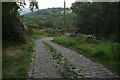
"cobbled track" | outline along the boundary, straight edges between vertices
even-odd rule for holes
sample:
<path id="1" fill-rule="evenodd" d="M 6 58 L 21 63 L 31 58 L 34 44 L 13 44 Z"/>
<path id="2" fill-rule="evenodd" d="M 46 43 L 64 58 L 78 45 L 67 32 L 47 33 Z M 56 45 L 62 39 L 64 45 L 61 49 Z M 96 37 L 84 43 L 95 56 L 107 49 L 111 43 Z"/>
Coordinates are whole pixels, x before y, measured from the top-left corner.
<path id="1" fill-rule="evenodd" d="M 75 69 L 75 71 L 80 70 L 80 75 L 84 75 L 85 78 L 116 78 L 120 77 L 116 74 L 114 74 L 109 70 L 99 63 L 91 61 L 91 60 L 83 56 L 72 50 L 59 45 L 51 41 L 52 39 L 53 41 L 53 37 L 46 37 L 48 38 L 44 38 L 35 40 L 36 50 L 34 55 L 35 55 L 33 62 L 32 73 L 32 77 L 35 78 L 61 78 L 61 75 L 57 72 L 57 68 L 54 66 L 52 66 L 56 64 L 52 61 L 52 57 L 50 53 L 43 43 L 41 42 L 43 41 L 49 44 L 59 52 L 67 59 L 69 63 L 74 65 L 77 69 Z"/>

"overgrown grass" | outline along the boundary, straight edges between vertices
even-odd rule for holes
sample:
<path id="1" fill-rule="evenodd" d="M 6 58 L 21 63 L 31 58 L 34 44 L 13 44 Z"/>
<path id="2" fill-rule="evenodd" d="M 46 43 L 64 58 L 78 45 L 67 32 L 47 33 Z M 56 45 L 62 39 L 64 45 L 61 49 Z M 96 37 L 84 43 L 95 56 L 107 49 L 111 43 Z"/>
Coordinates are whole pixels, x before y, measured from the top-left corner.
<path id="1" fill-rule="evenodd" d="M 43 38 L 41 37 L 46 37 L 47 35 L 47 33 L 33 29 L 32 33 L 30 34 L 32 34 L 32 38 L 34 39 Z"/>
<path id="2" fill-rule="evenodd" d="M 3 78 L 26 78 L 28 74 L 28 70 L 30 67 L 31 60 L 32 54 L 34 50 L 33 49 L 33 45 L 35 45 L 31 43 L 31 44 L 22 45 L 18 45 L 14 43 L 6 43 L 9 44 L 7 47 L 3 47 L 3 51 L 2 60 L 3 60 L 2 63 L 3 63 L 2 65 L 3 69 L 2 69 L 3 71 L 2 72 Z"/>
<path id="3" fill-rule="evenodd" d="M 113 70 L 117 70 L 116 71 L 120 68 L 120 62 L 119 64 L 120 58 L 120 43 L 116 43 L 108 41 L 99 41 L 90 39 L 83 37 L 74 38 L 67 36 L 58 36 L 60 37 L 55 37 L 53 41 L 64 46 L 72 49 L 80 53 L 80 54 L 84 54 L 83 55 L 91 58 L 91 59 L 99 61 L 107 66 Z"/>
<path id="4" fill-rule="evenodd" d="M 56 49 L 55 49 L 49 44 L 45 42 L 42 42 L 43 44 L 47 46 L 50 51 L 51 53 L 52 51 L 52 55 L 53 59 L 58 60 L 60 60 L 63 56 L 59 51 L 58 53 Z"/>
<path id="5" fill-rule="evenodd" d="M 58 36 L 56 34 L 47 32 L 42 31 L 34 29 L 32 29 L 31 34 L 32 38 L 35 39 L 46 37 L 53 37 Z"/>

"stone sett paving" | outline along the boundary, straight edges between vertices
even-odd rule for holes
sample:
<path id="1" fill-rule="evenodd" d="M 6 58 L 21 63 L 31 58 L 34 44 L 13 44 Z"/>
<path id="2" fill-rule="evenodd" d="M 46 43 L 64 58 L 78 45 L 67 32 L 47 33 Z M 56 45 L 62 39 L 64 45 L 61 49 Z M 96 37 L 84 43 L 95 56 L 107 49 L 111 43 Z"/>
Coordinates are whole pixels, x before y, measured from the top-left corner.
<path id="1" fill-rule="evenodd" d="M 87 58 L 72 50 L 59 45 L 49 40 L 51 40 L 54 38 L 50 37 L 48 38 L 43 39 L 47 41 L 46 42 L 50 44 L 52 46 L 59 52 L 65 56 L 69 62 L 70 63 L 74 65 L 79 69 L 81 70 L 80 73 L 82 74 L 87 78 L 118 78 L 119 76 L 115 74 L 114 74 L 109 70 L 102 65 L 102 64 L 95 62 L 94 62 Z"/>
<path id="2" fill-rule="evenodd" d="M 36 51 L 34 55 L 35 55 L 34 63 L 33 67 L 34 65 L 33 70 L 32 77 L 35 78 L 58 78 L 61 76 L 57 73 L 56 69 L 57 71 L 56 67 L 53 66 L 54 63 L 51 61 L 51 54 L 50 54 L 48 50 L 47 52 L 46 46 L 43 44 L 41 39 L 37 39 L 39 40 L 35 40 L 36 47 Z"/>
<path id="3" fill-rule="evenodd" d="M 80 73 L 78 74 L 81 74 L 85 76 L 85 78 L 118 78 L 119 76 L 115 74 L 114 74 L 109 70 L 99 63 L 91 61 L 91 60 L 81 55 L 74 51 L 59 45 L 51 41 L 54 38 L 52 37 L 46 37 L 48 38 L 44 38 L 35 40 L 36 48 L 35 57 L 33 66 L 33 70 L 31 71 L 33 71 L 32 76 L 34 78 L 60 78 L 60 76 L 57 72 L 57 71 L 56 67 L 52 66 L 56 64 L 52 61 L 51 60 L 51 55 L 42 42 L 43 41 L 47 42 L 48 43 L 52 46 L 65 57 L 66 57 L 69 63 L 73 64 L 76 68 L 80 70 Z"/>

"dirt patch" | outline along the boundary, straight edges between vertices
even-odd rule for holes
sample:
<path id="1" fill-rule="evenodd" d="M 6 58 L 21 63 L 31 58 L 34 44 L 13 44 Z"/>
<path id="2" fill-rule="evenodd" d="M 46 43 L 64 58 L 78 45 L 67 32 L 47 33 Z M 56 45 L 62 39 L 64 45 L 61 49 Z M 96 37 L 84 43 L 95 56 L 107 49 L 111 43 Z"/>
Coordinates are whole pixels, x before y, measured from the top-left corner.
<path id="1" fill-rule="evenodd" d="M 3 49 L 3 54 L 6 54 L 8 56 L 14 56 L 14 55 L 22 53 L 22 51 L 20 49 L 16 48 L 5 48 L 7 49 Z"/>

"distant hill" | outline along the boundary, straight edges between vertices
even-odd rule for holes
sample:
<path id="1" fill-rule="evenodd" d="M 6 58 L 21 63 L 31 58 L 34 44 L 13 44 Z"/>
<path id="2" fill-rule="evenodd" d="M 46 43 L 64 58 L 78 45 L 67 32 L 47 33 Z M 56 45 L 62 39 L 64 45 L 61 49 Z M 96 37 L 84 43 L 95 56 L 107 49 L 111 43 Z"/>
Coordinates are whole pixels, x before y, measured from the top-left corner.
<path id="1" fill-rule="evenodd" d="M 30 13 L 32 11 L 28 8 L 23 8 L 22 11 L 19 11 L 20 15 L 23 15 L 27 13 Z M 34 11 L 37 11 L 37 9 L 34 9 Z"/>
<path id="2" fill-rule="evenodd" d="M 47 8 L 49 9 L 44 9 L 29 13 L 25 14 L 23 18 L 24 20 L 25 21 L 29 24 L 35 24 L 39 27 L 43 27 L 46 28 L 44 27 L 58 28 L 63 29 L 64 27 L 64 11 L 63 13 L 64 9 L 65 8 Z M 66 9 L 66 26 L 70 27 L 68 28 L 73 28 L 73 24 L 75 21 L 74 22 L 75 15 L 70 9 Z"/>
<path id="3" fill-rule="evenodd" d="M 46 9 L 39 10 L 36 12 L 30 13 L 27 15 L 32 15 L 32 14 L 36 15 L 40 14 L 38 15 L 44 15 L 52 13 L 60 12 L 64 11 L 64 8 L 50 8 Z M 22 12 L 32 12 L 30 11 L 27 9 L 26 9 Z"/>

